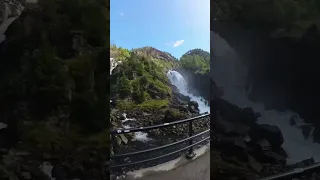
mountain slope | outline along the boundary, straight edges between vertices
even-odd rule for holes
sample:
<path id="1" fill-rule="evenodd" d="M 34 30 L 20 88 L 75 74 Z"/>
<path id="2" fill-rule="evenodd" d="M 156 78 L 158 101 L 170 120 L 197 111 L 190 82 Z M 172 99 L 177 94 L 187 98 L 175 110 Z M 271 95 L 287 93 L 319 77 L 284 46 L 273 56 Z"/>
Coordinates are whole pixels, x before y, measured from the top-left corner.
<path id="1" fill-rule="evenodd" d="M 121 64 L 114 71 L 111 77 L 110 83 L 111 85 L 111 97 L 119 101 L 118 106 L 123 106 L 120 108 L 156 108 L 167 107 L 169 103 L 172 92 L 168 80 L 166 76 L 166 72 L 176 66 L 177 62 L 175 58 L 168 53 L 165 53 L 151 47 L 138 48 L 131 51 L 125 50 L 112 45 L 113 49 L 111 51 L 115 55 L 114 57 L 121 60 Z"/>

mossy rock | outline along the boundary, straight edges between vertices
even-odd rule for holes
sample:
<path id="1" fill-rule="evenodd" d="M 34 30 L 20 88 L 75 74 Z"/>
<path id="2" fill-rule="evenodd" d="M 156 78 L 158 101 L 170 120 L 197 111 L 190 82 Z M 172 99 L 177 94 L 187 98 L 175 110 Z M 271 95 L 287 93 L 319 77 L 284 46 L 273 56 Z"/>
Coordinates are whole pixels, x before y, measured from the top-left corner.
<path id="1" fill-rule="evenodd" d="M 166 123 L 167 123 L 179 120 L 186 119 L 187 117 L 187 115 L 183 113 L 182 114 L 179 110 L 175 109 L 169 109 L 165 111 L 165 116 L 163 121 Z"/>
<path id="2" fill-rule="evenodd" d="M 117 109 L 122 110 L 143 110 L 147 111 L 155 109 L 159 110 L 167 108 L 169 104 L 169 100 L 167 99 L 161 99 L 157 100 L 151 99 L 153 100 L 149 100 L 142 102 L 144 103 L 136 104 L 135 103 L 128 101 L 124 100 L 120 100 L 117 105 Z"/>

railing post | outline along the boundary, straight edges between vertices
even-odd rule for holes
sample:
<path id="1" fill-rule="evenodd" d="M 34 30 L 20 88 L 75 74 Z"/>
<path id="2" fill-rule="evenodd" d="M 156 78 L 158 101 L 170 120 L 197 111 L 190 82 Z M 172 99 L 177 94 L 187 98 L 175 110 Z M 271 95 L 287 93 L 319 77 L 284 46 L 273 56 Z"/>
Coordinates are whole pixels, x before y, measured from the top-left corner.
<path id="1" fill-rule="evenodd" d="M 187 160 L 188 159 L 193 159 L 191 158 L 195 157 L 195 155 L 193 147 L 190 147 L 186 155 Z M 192 121 L 193 123 L 192 119 L 190 122 L 189 120 L 189 137 L 193 136 L 193 125 Z M 189 146 L 193 144 L 193 139 L 190 139 L 189 142 Z"/>

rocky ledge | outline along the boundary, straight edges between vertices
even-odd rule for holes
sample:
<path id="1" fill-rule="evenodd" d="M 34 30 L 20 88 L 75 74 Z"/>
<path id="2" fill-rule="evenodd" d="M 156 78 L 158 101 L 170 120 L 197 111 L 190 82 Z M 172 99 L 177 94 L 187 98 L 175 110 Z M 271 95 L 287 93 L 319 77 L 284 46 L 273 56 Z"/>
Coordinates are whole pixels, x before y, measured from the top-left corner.
<path id="1" fill-rule="evenodd" d="M 211 176 L 213 176 L 220 180 L 241 179 L 253 180 L 287 171 L 299 167 L 301 168 L 314 163 L 313 157 L 293 165 L 286 165 L 286 161 L 287 155 L 285 151 L 282 147 L 284 140 L 281 130 L 276 126 L 265 124 L 257 124 L 257 119 L 260 115 L 256 113 L 255 114 L 251 108 L 240 108 L 222 99 L 218 99 L 211 101 L 211 107 L 216 111 L 210 113 L 212 114 L 211 129 L 212 137 L 214 137 L 213 142 L 211 145 Z M 304 177 L 308 179 L 320 178 L 317 174 L 314 174 L 309 177 Z"/>

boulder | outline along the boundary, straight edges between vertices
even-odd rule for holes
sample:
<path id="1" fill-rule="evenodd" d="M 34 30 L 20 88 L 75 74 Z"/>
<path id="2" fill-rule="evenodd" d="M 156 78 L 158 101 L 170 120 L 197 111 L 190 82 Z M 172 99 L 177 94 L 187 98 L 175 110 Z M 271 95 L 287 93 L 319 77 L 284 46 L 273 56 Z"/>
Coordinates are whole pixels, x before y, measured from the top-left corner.
<path id="1" fill-rule="evenodd" d="M 184 101 L 190 101 L 191 98 L 188 96 L 183 95 L 183 94 L 178 93 L 176 94 L 179 100 Z"/>
<path id="2" fill-rule="evenodd" d="M 195 101 L 189 101 L 188 104 L 189 107 L 193 106 L 194 107 L 197 109 L 198 109 L 198 103 Z"/>
<path id="3" fill-rule="evenodd" d="M 196 101 L 189 101 L 188 104 L 189 111 L 192 113 L 199 113 L 198 104 Z"/>
<path id="4" fill-rule="evenodd" d="M 312 156 L 311 158 L 303 160 L 299 162 L 289 166 L 289 167 L 293 169 L 298 168 L 303 168 L 307 166 L 309 166 L 315 163 L 314 159 L 313 158 Z"/>
<path id="5" fill-rule="evenodd" d="M 230 122 L 239 122 L 239 121 L 242 116 L 242 112 L 241 108 L 237 107 L 237 106 L 230 103 L 225 100 L 224 100 L 220 98 L 210 101 L 210 104 L 211 108 L 220 113 L 218 114 L 221 115 L 223 118 L 224 119 Z"/>
<path id="6" fill-rule="evenodd" d="M 286 157 L 283 156 L 279 154 L 274 152 L 269 151 L 262 154 L 264 155 L 260 156 L 262 157 L 261 161 L 262 159 L 262 162 L 275 164 L 286 164 Z"/>
<path id="7" fill-rule="evenodd" d="M 179 105 L 178 107 L 177 105 L 177 109 L 178 109 L 183 112 L 187 113 L 188 112 L 188 108 L 187 107 L 183 105 Z"/>
<path id="8" fill-rule="evenodd" d="M 179 112 L 179 110 L 175 109 L 169 109 L 165 111 L 165 116 L 163 120 L 166 124 L 167 123 L 175 121 L 180 120 L 187 118 L 183 113 Z"/>
<path id="9" fill-rule="evenodd" d="M 174 85 L 170 85 L 172 92 L 173 93 L 178 95 L 179 93 L 179 89 Z"/>
<path id="10" fill-rule="evenodd" d="M 214 126 L 213 124 L 213 130 L 215 130 L 215 131 L 224 135 L 230 135 L 234 134 L 236 130 L 235 126 L 231 123 L 222 119 L 220 116 L 216 121 L 213 122 Z"/>
<path id="11" fill-rule="evenodd" d="M 262 116 L 261 115 L 257 113 L 254 113 L 253 109 L 250 107 L 246 107 L 242 109 L 242 122 L 246 124 L 251 124 L 256 122 L 258 117 Z"/>
<path id="12" fill-rule="evenodd" d="M 282 133 L 279 127 L 272 125 L 264 124 L 260 124 L 262 125 L 256 125 L 252 126 L 250 133 L 250 138 L 251 138 L 253 142 L 257 142 L 260 140 L 265 139 L 271 144 L 274 149 L 280 149 L 284 141 Z"/>
<path id="13" fill-rule="evenodd" d="M 224 135 L 233 135 L 238 136 L 236 135 L 244 136 L 248 135 L 250 131 L 250 126 L 241 123 L 235 122 L 230 122 L 226 120 L 225 120 L 220 116 L 218 116 L 212 123 L 212 129 L 219 133 L 223 134 Z"/>
<path id="14" fill-rule="evenodd" d="M 251 167 L 256 173 L 260 173 L 263 168 L 259 162 L 252 156 L 249 155 L 248 158 L 248 163 L 249 167 Z"/>
<path id="15" fill-rule="evenodd" d="M 52 169 L 51 173 L 53 178 L 55 178 L 57 180 L 64 180 L 66 176 L 66 174 L 61 166 L 62 165 L 56 164 Z"/>
<path id="16" fill-rule="evenodd" d="M 116 108 L 117 103 L 116 99 L 112 99 L 111 101 L 110 99 L 110 107 L 112 108 Z"/>
<path id="17" fill-rule="evenodd" d="M 234 156 L 242 160 L 245 160 L 246 162 L 248 155 L 248 148 L 243 138 L 234 136 L 232 137 L 228 137 L 221 135 L 217 135 L 217 137 L 218 143 L 214 145 L 226 156 Z"/>

